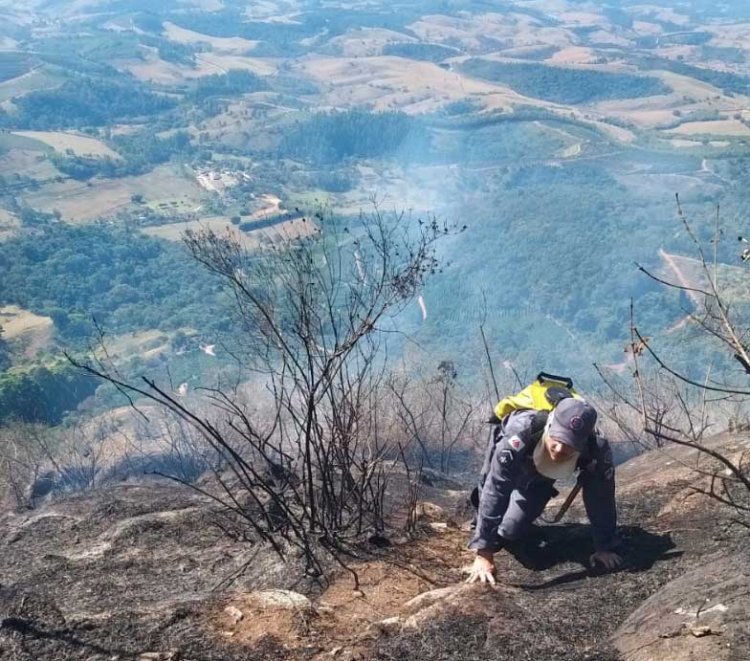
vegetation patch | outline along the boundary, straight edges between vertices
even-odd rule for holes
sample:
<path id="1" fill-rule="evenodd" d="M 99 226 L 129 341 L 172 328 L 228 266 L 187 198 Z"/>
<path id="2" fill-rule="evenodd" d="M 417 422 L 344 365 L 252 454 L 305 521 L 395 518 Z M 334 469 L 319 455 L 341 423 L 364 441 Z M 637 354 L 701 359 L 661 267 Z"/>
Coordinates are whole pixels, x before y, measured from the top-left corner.
<path id="1" fill-rule="evenodd" d="M 666 58 L 649 57 L 640 59 L 637 63 L 641 70 L 663 70 L 696 79 L 714 86 L 722 90 L 726 93 L 733 93 L 748 94 L 750 90 L 750 76 L 719 70 L 700 67 L 683 62 Z"/>
<path id="2" fill-rule="evenodd" d="M 61 362 L 49 367 L 38 366 L 28 370 L 18 371 L 12 370 L 0 373 L 0 424 L 12 416 L 25 422 L 42 422 L 48 424 L 60 424 L 65 413 L 76 408 L 81 401 L 93 394 L 99 384 L 93 379 L 82 373 L 66 362 Z"/>
<path id="3" fill-rule="evenodd" d="M 69 81 L 57 89 L 32 92 L 14 101 L 19 113 L 6 117 L 5 122 L 13 128 L 48 130 L 108 125 L 112 121 L 157 115 L 176 106 L 177 102 L 174 98 L 157 94 L 130 82 L 126 84 L 99 79 L 84 77 Z"/>
<path id="4" fill-rule="evenodd" d="M 192 96 L 197 103 L 216 96 L 234 96 L 268 89 L 268 84 L 259 76 L 249 71 L 239 70 L 229 70 L 226 74 L 211 75 L 199 79 Z"/>
<path id="5" fill-rule="evenodd" d="M 289 156 L 317 162 L 335 162 L 348 157 L 369 158 L 390 156 L 403 149 L 411 148 L 407 141 L 414 146 L 427 143 L 428 134 L 423 122 L 401 112 L 388 112 L 376 113 L 355 109 L 342 112 L 315 113 L 294 124 L 285 133 L 280 150 Z"/>
<path id="6" fill-rule="evenodd" d="M 512 63 L 500 62 L 474 57 L 463 64 L 462 69 L 466 74 L 509 86 L 520 94 L 557 103 L 578 104 L 629 98 L 637 98 L 669 93 L 670 89 L 659 79 L 652 77 L 549 66 L 533 63 Z"/>
<path id="7" fill-rule="evenodd" d="M 202 329 L 224 327 L 228 321 L 220 311 L 218 283 L 192 261 L 181 247 L 129 231 L 101 226 L 74 227 L 63 225 L 51 225 L 32 235 L 23 235 L 0 244 L 0 269 L 3 273 L 0 289 L 0 302 L 17 304 L 36 313 L 51 317 L 63 338 L 75 343 L 86 341 L 93 329 L 92 320 L 96 319 L 108 332 L 121 333 L 152 329 L 166 330 L 189 326 Z"/>
<path id="8" fill-rule="evenodd" d="M 383 49 L 383 55 L 396 56 L 403 57 L 411 59 L 438 62 L 450 57 L 455 57 L 463 53 L 458 49 L 439 44 L 419 43 L 405 42 L 403 43 L 394 43 L 386 44 Z"/>
<path id="9" fill-rule="evenodd" d="M 23 53 L 5 52 L 0 52 L 0 82 L 9 81 L 31 71 L 36 62 L 33 58 Z"/>
<path id="10" fill-rule="evenodd" d="M 35 131 L 19 131 L 14 134 L 26 137 L 45 143 L 57 151 L 63 153 L 69 153 L 76 156 L 99 157 L 106 157 L 118 160 L 119 155 L 102 142 L 92 137 L 71 133 Z"/>

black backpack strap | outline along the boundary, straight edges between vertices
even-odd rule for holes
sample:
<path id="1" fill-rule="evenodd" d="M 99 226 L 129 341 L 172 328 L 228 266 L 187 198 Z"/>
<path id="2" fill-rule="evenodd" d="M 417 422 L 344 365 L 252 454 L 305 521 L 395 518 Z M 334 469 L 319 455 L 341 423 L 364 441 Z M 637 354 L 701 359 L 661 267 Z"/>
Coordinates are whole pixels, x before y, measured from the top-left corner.
<path id="1" fill-rule="evenodd" d="M 573 381 L 568 377 L 564 377 L 542 372 L 537 375 L 537 380 L 542 384 L 546 382 L 554 382 L 561 385 L 565 386 L 568 390 L 572 390 L 573 386 Z"/>
<path id="2" fill-rule="evenodd" d="M 532 420 L 530 435 L 532 440 L 531 447 L 535 446 L 541 438 L 545 429 L 550 411 L 536 411 Z"/>

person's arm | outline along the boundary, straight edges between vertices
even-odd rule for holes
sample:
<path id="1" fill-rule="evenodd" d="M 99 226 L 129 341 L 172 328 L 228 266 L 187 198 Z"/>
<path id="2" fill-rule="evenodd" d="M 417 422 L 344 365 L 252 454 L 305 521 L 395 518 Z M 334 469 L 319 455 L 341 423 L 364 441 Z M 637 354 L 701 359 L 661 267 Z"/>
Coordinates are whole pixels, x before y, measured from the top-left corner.
<path id="1" fill-rule="evenodd" d="M 615 495 L 615 469 L 609 442 L 603 437 L 597 436 L 591 464 L 582 471 L 580 482 L 582 486 L 584 503 L 587 515 L 591 524 L 593 541 L 595 552 L 591 558 L 592 565 L 599 561 L 610 570 L 620 564 L 621 558 L 613 551 L 618 543 L 616 533 L 617 517 Z"/>
<path id="2" fill-rule="evenodd" d="M 501 549 L 502 545 L 497 535 L 497 531 L 507 508 L 513 488 L 513 481 L 523 459 L 526 442 L 526 434 L 530 421 L 529 415 L 517 414 L 507 422 L 502 432 L 504 437 L 496 444 L 484 485 L 481 491 L 474 535 L 469 543 L 468 548 L 477 552 L 481 551 L 491 554 Z"/>

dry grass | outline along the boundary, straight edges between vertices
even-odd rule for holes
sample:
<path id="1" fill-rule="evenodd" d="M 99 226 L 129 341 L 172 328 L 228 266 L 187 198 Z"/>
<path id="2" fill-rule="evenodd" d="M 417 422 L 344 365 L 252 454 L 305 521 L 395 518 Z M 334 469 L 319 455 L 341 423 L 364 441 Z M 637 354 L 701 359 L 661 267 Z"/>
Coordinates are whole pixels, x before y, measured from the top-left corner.
<path id="1" fill-rule="evenodd" d="M 65 81 L 61 76 L 57 76 L 49 73 L 42 68 L 38 68 L 13 79 L 0 83 L 0 103 L 36 90 L 52 88 L 61 84 Z"/>
<path id="2" fill-rule="evenodd" d="M 611 27 L 610 22 L 600 14 L 592 12 L 578 11 L 566 11 L 556 14 L 556 18 L 568 25 L 576 27 L 598 27 L 603 29 L 607 29 Z"/>
<path id="3" fill-rule="evenodd" d="M 660 36 L 664 31 L 661 25 L 649 21 L 641 20 L 637 20 L 633 22 L 633 30 L 640 36 Z"/>
<path id="4" fill-rule="evenodd" d="M 0 242 L 7 240 L 16 234 L 20 226 L 20 220 L 13 214 L 5 210 L 0 208 Z"/>
<path id="5" fill-rule="evenodd" d="M 222 216 L 207 217 L 196 220 L 151 227 L 146 227 L 141 230 L 144 234 L 176 242 L 182 241 L 185 232 L 189 230 L 193 231 L 210 230 L 218 234 L 222 234 L 228 232 L 238 239 L 242 238 L 243 234 L 237 227 L 231 224 L 229 218 Z"/>
<path id="6" fill-rule="evenodd" d="M 85 223 L 97 218 L 108 217 L 132 205 L 131 198 L 133 194 L 143 195 L 148 205 L 159 211 L 181 213 L 195 211 L 199 205 L 202 193 L 194 179 L 184 176 L 177 166 L 166 165 L 155 168 L 152 172 L 143 175 L 112 180 L 95 179 L 87 183 L 70 180 L 60 183 L 48 183 L 39 190 L 25 195 L 24 199 L 33 208 L 49 212 L 55 209 L 60 211 L 64 220 L 74 223 Z"/>
<path id="7" fill-rule="evenodd" d="M 145 359 L 170 351 L 169 336 L 157 330 L 144 331 L 113 336 L 106 336 L 106 355 L 102 348 L 95 353 L 101 358 L 108 356 L 111 360 L 118 361 L 137 356 Z"/>
<path id="8" fill-rule="evenodd" d="M 702 141 L 683 139 L 672 139 L 668 142 L 674 147 L 680 149 L 686 149 L 700 147 L 704 146 Z M 708 145 L 717 148 L 725 148 L 731 145 L 731 141 L 711 140 Z"/>
<path id="9" fill-rule="evenodd" d="M 509 109 L 513 103 L 528 103 L 532 101 L 507 88 L 464 77 L 456 72 L 446 70 L 433 63 L 388 56 L 366 58 L 337 58 L 325 57 L 304 61 L 299 65 L 305 74 L 311 76 L 323 86 L 323 104 L 337 107 L 366 104 L 372 104 L 377 111 L 398 108 L 406 112 L 416 114 L 435 110 L 448 102 L 473 96 L 477 97 L 488 107 Z"/>
<path id="10" fill-rule="evenodd" d="M 22 344 L 24 356 L 31 358 L 51 344 L 54 331 L 53 321 L 48 317 L 41 316 L 14 305 L 0 307 L 0 325 L 3 329 L 3 336 L 6 340 Z"/>
<path id="11" fill-rule="evenodd" d="M 492 38 L 507 44 L 507 48 L 517 48 L 531 46 L 553 46 L 564 48 L 573 45 L 576 41 L 575 35 L 565 27 L 540 27 L 537 21 L 524 14 L 508 14 L 486 13 L 459 18 L 441 15 L 427 15 L 407 27 L 423 41 L 445 43 L 449 45 L 458 45 L 470 52 L 482 52 L 485 38 Z"/>
<path id="12" fill-rule="evenodd" d="M 412 36 L 403 33 L 381 28 L 356 28 L 349 31 L 343 35 L 336 37 L 328 42 L 328 46 L 334 48 L 344 57 L 368 57 L 380 55 L 384 47 L 391 43 L 413 43 L 419 41 Z"/>
<path id="13" fill-rule="evenodd" d="M 144 55 L 144 60 L 120 62 L 119 66 L 141 80 L 163 84 L 173 84 L 211 75 L 224 74 L 233 69 L 246 70 L 261 76 L 271 75 L 277 71 L 277 65 L 273 60 L 247 57 L 235 54 L 205 53 L 196 54 L 196 66 L 192 67 L 167 62 L 159 58 L 154 51 L 149 50 Z"/>
<path id="14" fill-rule="evenodd" d="M 690 18 L 686 15 L 674 9 L 661 6 L 644 3 L 633 8 L 633 14 L 637 16 L 642 16 L 647 20 L 658 20 L 666 22 L 670 22 L 682 26 L 686 26 L 690 25 Z"/>
<path id="15" fill-rule="evenodd" d="M 585 47 L 574 46 L 562 49 L 554 53 L 547 61 L 548 62 L 559 65 L 568 65 L 593 64 L 598 56 L 595 50 Z"/>
<path id="16" fill-rule="evenodd" d="M 687 122 L 674 129 L 670 129 L 669 133 L 683 135 L 723 135 L 737 137 L 746 137 L 750 136 L 750 129 L 746 125 L 739 121 L 734 119 L 721 119 L 723 120 L 705 121 Z"/>
<path id="17" fill-rule="evenodd" d="M 78 156 L 120 158 L 120 156 L 101 141 L 91 137 L 72 133 L 39 131 L 15 131 L 13 134 L 41 141 L 57 151 L 64 153 L 69 150 Z"/>
<path id="18" fill-rule="evenodd" d="M 242 231 L 230 222 L 229 218 L 222 216 L 202 218 L 198 220 L 145 228 L 141 231 L 149 235 L 172 241 L 182 241 L 184 234 L 187 230 L 195 231 L 210 230 L 218 234 L 228 233 L 242 244 L 246 249 L 256 249 L 265 243 L 282 242 L 311 235 L 317 230 L 317 225 L 309 219 L 293 218 L 279 223 L 270 227 L 249 231 Z M 242 221 L 260 220 L 260 216 L 255 215 Z"/>
<path id="19" fill-rule="evenodd" d="M 211 36 L 180 27 L 170 22 L 164 22 L 164 34 L 169 40 L 184 44 L 191 44 L 208 43 L 211 47 L 213 51 L 220 53 L 229 53 L 242 54 L 251 50 L 257 46 L 258 42 L 237 37 L 225 38 Z"/>
<path id="20" fill-rule="evenodd" d="M 641 98 L 607 101 L 596 104 L 595 108 L 599 113 L 633 123 L 640 127 L 654 129 L 677 122 L 674 112 L 679 111 L 684 115 L 693 112 L 719 112 L 729 114 L 741 111 L 747 104 L 747 98 L 739 96 L 731 97 L 725 96 L 722 91 L 704 82 L 685 76 L 663 71 L 655 71 L 648 74 L 659 78 L 672 89 L 672 93 Z M 726 126 L 722 129 L 720 124 L 719 131 L 726 131 Z"/>
<path id="21" fill-rule="evenodd" d="M 664 272 L 669 281 L 687 287 L 709 291 L 709 282 L 699 260 L 694 258 L 679 255 L 660 250 L 659 255 L 664 263 Z M 725 302 L 732 304 L 742 304 L 750 301 L 750 273 L 747 268 L 728 264 L 719 264 L 717 270 L 717 277 L 718 289 Z M 697 304 L 702 303 L 703 295 L 696 292 L 689 292 L 689 297 Z"/>
<path id="22" fill-rule="evenodd" d="M 17 172 L 38 181 L 45 181 L 62 175 L 44 154 L 43 152 L 27 149 L 12 149 L 0 156 L 0 172 Z"/>
<path id="23" fill-rule="evenodd" d="M 718 26 L 707 26 L 705 29 L 713 34 L 710 44 L 717 47 L 738 48 L 745 51 L 749 50 L 750 38 L 750 23 L 744 22 L 745 23 L 725 24 Z"/>

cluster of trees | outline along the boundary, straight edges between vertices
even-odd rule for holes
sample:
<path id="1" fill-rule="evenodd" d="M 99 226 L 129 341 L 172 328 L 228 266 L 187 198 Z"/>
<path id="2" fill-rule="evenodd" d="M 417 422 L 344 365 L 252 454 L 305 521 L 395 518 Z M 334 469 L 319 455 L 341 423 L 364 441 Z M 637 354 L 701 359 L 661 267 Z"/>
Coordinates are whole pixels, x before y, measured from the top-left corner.
<path id="1" fill-rule="evenodd" d="M 428 315 L 423 322 L 416 307 L 401 322 L 405 328 L 419 333 L 419 340 L 435 355 L 447 358 L 461 354 L 467 362 L 481 357 L 477 326 L 486 292 L 487 334 L 498 359 L 512 359 L 595 378 L 589 366 L 595 360 L 616 363 L 623 361 L 623 347 L 627 339 L 629 300 L 634 297 L 648 328 L 667 329 L 684 316 L 680 302 L 640 277 L 632 262 L 639 261 L 657 270 L 661 265 L 657 250 L 661 246 L 678 253 L 688 248 L 685 241 L 675 236 L 676 222 L 667 192 L 657 198 L 658 185 L 642 192 L 621 183 L 609 160 L 546 163 L 542 160 L 561 146 L 549 131 L 547 146 L 531 124 L 514 123 L 497 126 L 498 136 L 504 132 L 508 143 L 491 152 L 496 136 L 485 128 L 471 144 L 487 143 L 483 156 L 494 161 L 494 168 L 473 162 L 456 181 L 449 179 L 443 183 L 444 215 L 454 218 L 465 218 L 469 228 L 444 247 L 451 264 L 451 280 L 435 280 L 424 294 Z M 675 172 L 683 163 L 660 162 L 651 154 L 632 153 L 618 154 L 617 165 L 625 171 L 647 161 L 654 171 Z M 693 196 L 692 207 L 706 209 L 712 202 Z M 701 167 L 683 156 L 685 169 Z M 452 136 L 456 142 L 468 141 L 474 130 L 462 137 Z M 530 146 L 527 154 L 520 153 L 524 144 Z"/>
<path id="2" fill-rule="evenodd" d="M 190 135 L 185 131 L 177 131 L 167 136 L 159 137 L 151 130 L 147 129 L 136 134 L 116 136 L 112 140 L 113 146 L 123 158 L 117 159 L 106 157 L 92 157 L 55 153 L 50 157 L 56 168 L 76 180 L 87 180 L 95 176 L 101 176 L 111 178 L 135 175 L 147 172 L 155 166 L 177 156 L 189 157 L 195 153 L 195 149 L 191 142 Z"/>
<path id="3" fill-rule="evenodd" d="M 657 57 L 640 58 L 637 63 L 640 70 L 664 70 L 691 77 L 710 84 L 728 93 L 748 94 L 750 90 L 750 76 L 719 70 L 693 66 L 677 60 Z"/>
<path id="4" fill-rule="evenodd" d="M 3 273 L 0 289 L 0 302 L 17 304 L 40 314 L 51 316 L 61 336 L 74 344 L 84 343 L 92 333 L 92 317 L 109 332 L 122 333 L 155 328 L 167 330 L 185 327 L 218 330 L 228 327 L 217 283 L 195 267 L 181 246 L 141 235 L 125 229 L 97 226 L 78 227 L 55 224 L 43 227 L 32 235 L 23 234 L 0 245 L 0 269 Z"/>
<path id="5" fill-rule="evenodd" d="M 385 45 L 383 49 L 383 55 L 397 56 L 417 60 L 422 60 L 434 62 L 440 62 L 450 57 L 455 57 L 461 54 L 460 50 L 450 47 L 438 44 L 415 42 L 405 42 L 403 43 L 390 43 Z"/>
<path id="6" fill-rule="evenodd" d="M 357 109 L 342 111 L 313 113 L 296 122 L 285 131 L 280 147 L 281 155 L 319 163 L 336 162 L 349 157 L 362 158 L 374 158 L 391 156 L 399 152 L 404 153 L 427 147 L 429 143 L 429 133 L 422 121 L 401 112 L 386 112 L 378 113 Z"/>
<path id="7" fill-rule="evenodd" d="M 218 74 L 199 78 L 190 98 L 199 103 L 211 97 L 220 96 L 226 96 L 230 97 L 267 89 L 269 85 L 263 78 L 247 70 L 230 70 L 225 74 Z"/>
<path id="8" fill-rule="evenodd" d="M 4 332 L 2 326 L 0 326 L 0 372 L 4 371 L 9 367 L 11 363 L 10 354 L 10 350 L 7 343 L 3 337 Z"/>
<path id="9" fill-rule="evenodd" d="M 292 55 L 311 49 L 312 45 L 303 46 L 300 42 L 325 32 L 328 39 L 355 29 L 374 27 L 398 30 L 416 20 L 426 11 L 425 7 L 399 7 L 398 12 L 389 8 L 383 11 L 364 9 L 348 9 L 341 7 L 322 7 L 317 5 L 296 14 L 294 22 L 248 21 L 243 8 L 230 5 L 221 10 L 209 13 L 203 12 L 173 14 L 169 19 L 179 25 L 206 34 L 223 37 L 237 36 L 263 42 L 261 48 L 270 46 L 278 52 L 287 48 L 285 55 Z M 263 55 L 269 54 L 262 50 Z"/>
<path id="10" fill-rule="evenodd" d="M 701 46 L 710 41 L 714 37 L 713 33 L 702 31 L 686 32 L 682 31 L 675 34 L 671 34 L 656 36 L 644 36 L 636 39 L 636 45 L 640 48 L 650 48 L 665 47 L 671 45 L 678 45 Z"/>
<path id="11" fill-rule="evenodd" d="M 29 71 L 34 63 L 34 59 L 24 53 L 4 52 L 0 52 L 0 82 L 15 78 Z"/>
<path id="12" fill-rule="evenodd" d="M 472 58 L 463 64 L 462 69 L 466 74 L 506 85 L 524 95 L 558 103 L 573 104 L 592 103 L 602 101 L 627 98 L 635 98 L 669 93 L 669 88 L 659 79 L 651 77 L 548 66 L 535 63 L 506 63 L 477 58 Z"/>
<path id="13" fill-rule="evenodd" d="M 6 123 L 12 121 L 14 128 L 47 130 L 52 129 L 77 128 L 88 126 L 105 126 L 115 121 L 159 114 L 175 107 L 178 100 L 165 95 L 154 93 L 133 81 L 125 83 L 108 81 L 89 77 L 79 77 L 68 81 L 58 88 L 49 90 L 39 90 L 15 99 L 14 104 L 19 111 L 16 115 L 6 117 Z"/>
<path id="14" fill-rule="evenodd" d="M 0 373 L 0 424 L 12 418 L 31 423 L 37 422 L 54 425 L 60 423 L 65 413 L 76 408 L 84 399 L 93 394 L 99 384 L 96 380 L 76 369 L 66 362 L 60 362 L 50 366 L 37 366 L 27 371 L 14 370 Z"/>

